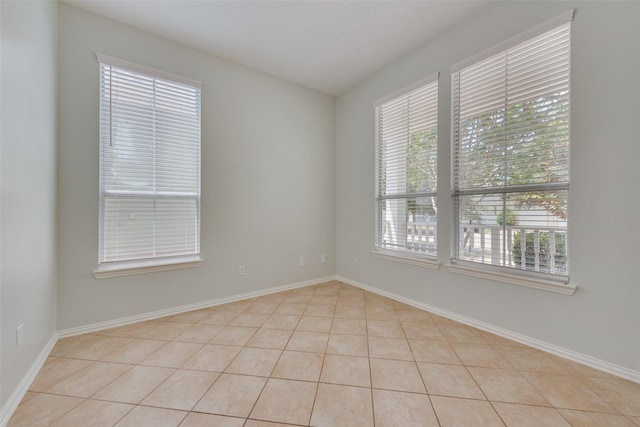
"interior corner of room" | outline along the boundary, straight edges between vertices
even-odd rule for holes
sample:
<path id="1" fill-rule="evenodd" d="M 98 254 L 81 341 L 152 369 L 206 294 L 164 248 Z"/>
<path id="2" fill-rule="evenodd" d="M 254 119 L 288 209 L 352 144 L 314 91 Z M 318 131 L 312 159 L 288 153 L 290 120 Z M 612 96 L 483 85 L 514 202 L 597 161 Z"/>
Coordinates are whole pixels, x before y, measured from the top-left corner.
<path id="1" fill-rule="evenodd" d="M 27 2 L 1 1 L 0 10 L 2 36 L 1 61 L 1 162 L 0 403 L 2 417 L 10 415 L 59 337 L 336 279 L 550 351 L 640 382 L 640 341 L 638 337 L 640 291 L 636 271 L 638 194 L 637 162 L 640 157 L 637 129 L 640 57 L 638 53 L 640 2 L 496 2 L 338 94 L 331 95 L 207 53 L 60 1 Z M 572 296 L 504 283 L 494 277 L 457 274 L 437 266 L 450 263 L 452 210 L 449 166 L 438 169 L 439 198 L 438 225 L 442 230 L 437 257 L 422 268 L 419 261 L 395 262 L 391 257 L 372 253 L 374 230 L 374 102 L 440 71 L 438 128 L 451 129 L 450 67 L 570 9 L 575 8 L 571 47 L 571 193 L 570 197 L 571 281 L 579 285 Z M 99 68 L 95 53 L 108 54 L 202 82 L 201 262 L 195 267 L 95 279 L 98 264 L 99 178 Z M 438 138 L 439 162 L 450 164 L 450 135 L 446 131 Z"/>

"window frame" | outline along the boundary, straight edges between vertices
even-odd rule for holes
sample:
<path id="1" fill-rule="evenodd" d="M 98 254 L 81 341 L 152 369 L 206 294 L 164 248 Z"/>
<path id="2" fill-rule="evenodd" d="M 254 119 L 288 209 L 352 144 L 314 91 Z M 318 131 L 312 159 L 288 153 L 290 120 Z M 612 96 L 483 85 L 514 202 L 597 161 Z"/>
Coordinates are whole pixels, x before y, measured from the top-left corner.
<path id="1" fill-rule="evenodd" d="M 157 188 L 157 180 L 161 178 L 157 173 L 157 161 L 153 160 L 151 173 L 153 184 L 153 190 L 128 190 L 116 195 L 113 189 L 106 188 L 104 172 L 105 162 L 109 161 L 104 152 L 105 137 L 103 133 L 105 126 L 110 130 L 106 143 L 111 144 L 111 100 L 103 98 L 103 89 L 100 90 L 99 101 L 101 113 L 99 119 L 100 137 L 99 152 L 99 230 L 98 267 L 93 273 L 96 279 L 195 267 L 201 265 L 201 215 L 200 211 L 201 201 L 201 97 L 202 83 L 198 81 L 97 53 L 97 58 L 100 69 L 100 79 L 103 80 L 103 67 L 115 67 L 140 78 L 151 79 L 155 88 L 155 82 L 166 85 L 179 85 L 195 91 L 194 105 L 197 129 L 192 143 L 197 141 L 196 151 L 193 152 L 197 159 L 192 165 L 191 172 L 197 175 L 197 181 L 194 188 L 197 191 L 162 191 Z M 168 255 L 158 255 L 155 240 L 157 236 L 154 224 L 152 233 L 152 255 L 136 258 L 108 260 L 105 254 L 106 248 L 106 231 L 105 218 L 106 200 L 115 194 L 116 197 L 134 197 L 140 200 L 150 200 L 155 207 L 159 200 L 181 200 L 195 201 L 194 246 L 192 251 Z M 103 123 L 103 109 L 105 103 L 109 103 L 108 122 Z M 149 109 L 155 118 L 157 96 L 154 89 L 152 98 L 154 106 Z M 151 138 L 154 153 L 158 148 L 155 131 Z M 156 224 L 155 213 L 152 222 Z M 171 97 L 172 102 L 178 102 Z"/>
<path id="2" fill-rule="evenodd" d="M 438 113 L 439 73 L 434 73 L 410 85 L 396 91 L 374 102 L 375 139 L 374 184 L 374 205 L 375 219 L 374 242 L 372 255 L 376 258 L 432 269 L 438 269 L 440 264 L 437 260 L 437 212 L 434 216 L 433 233 L 426 236 L 427 240 L 432 237 L 434 247 L 432 255 L 411 250 L 406 247 L 402 249 L 389 248 L 384 246 L 382 240 L 382 202 L 389 200 L 408 200 L 418 197 L 431 197 L 437 200 L 438 196 L 437 183 L 437 177 Z M 382 164 L 380 153 L 381 147 L 380 124 L 380 107 L 392 102 L 400 98 L 407 97 L 428 86 L 434 86 L 435 94 L 424 104 L 434 104 L 431 112 L 434 116 L 436 167 L 436 188 L 432 191 L 411 193 L 405 192 L 392 195 L 381 195 L 381 187 L 380 171 L 387 166 Z M 407 116 L 406 126 L 408 130 L 411 122 Z"/>
<path id="3" fill-rule="evenodd" d="M 452 214 L 451 243 L 451 259 L 448 265 L 449 271 L 470 276 L 483 278 L 501 282 L 537 288 L 572 296 L 578 286 L 569 282 L 568 269 L 566 276 L 544 273 L 511 267 L 507 267 L 488 263 L 481 263 L 458 258 L 459 230 L 462 225 L 458 223 L 459 209 L 457 198 L 475 193 L 474 191 L 461 191 L 457 188 L 456 169 L 456 150 L 459 139 L 457 132 L 460 124 L 456 120 L 455 111 L 460 102 L 456 97 L 456 79 L 455 74 L 468 67 L 502 53 L 520 44 L 563 25 L 570 24 L 573 18 L 574 10 L 569 10 L 561 15 L 529 30 L 492 48 L 473 56 L 462 62 L 451 67 L 451 156 Z M 566 191 L 568 200 L 569 182 L 567 178 L 567 182 L 562 184 L 530 185 L 528 190 L 547 190 Z M 524 187 L 497 192 L 497 188 L 479 189 L 476 193 L 480 194 L 484 192 L 497 193 L 505 195 L 528 189 Z M 566 225 L 566 236 L 569 235 L 569 221 L 567 216 Z M 569 89 L 571 80 L 569 65 Z M 569 90 L 569 110 L 570 108 L 570 88 Z M 570 166 L 567 162 L 567 174 Z M 569 34 L 569 43 L 572 38 Z M 569 146 L 571 145 L 569 136 Z M 568 247 L 568 237 L 566 243 Z M 569 55 L 569 64 L 571 60 Z"/>

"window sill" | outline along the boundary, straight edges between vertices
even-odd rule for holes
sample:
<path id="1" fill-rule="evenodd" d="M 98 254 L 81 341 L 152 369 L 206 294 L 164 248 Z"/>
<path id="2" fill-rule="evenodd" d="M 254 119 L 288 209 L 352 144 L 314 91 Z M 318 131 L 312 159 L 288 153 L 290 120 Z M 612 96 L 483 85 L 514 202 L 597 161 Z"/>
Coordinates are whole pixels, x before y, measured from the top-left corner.
<path id="1" fill-rule="evenodd" d="M 157 260 L 144 262 L 126 263 L 117 264 L 100 267 L 92 273 L 96 279 L 100 279 L 125 276 L 155 272 L 181 269 L 197 267 L 201 265 L 203 260 L 197 256 L 192 258 L 179 258 L 159 261 Z"/>
<path id="2" fill-rule="evenodd" d="M 383 252 L 375 250 L 371 252 L 374 258 L 384 259 L 385 260 L 403 263 L 430 269 L 435 270 L 439 270 L 440 264 L 437 260 L 425 258 L 420 258 L 407 256 L 396 253 Z"/>
<path id="3" fill-rule="evenodd" d="M 453 273 L 462 274 L 467 276 L 483 278 L 491 280 L 533 288 L 568 295 L 573 295 L 577 289 L 577 285 L 571 285 L 541 278 L 491 271 L 484 269 L 454 264 L 447 264 L 449 271 Z"/>

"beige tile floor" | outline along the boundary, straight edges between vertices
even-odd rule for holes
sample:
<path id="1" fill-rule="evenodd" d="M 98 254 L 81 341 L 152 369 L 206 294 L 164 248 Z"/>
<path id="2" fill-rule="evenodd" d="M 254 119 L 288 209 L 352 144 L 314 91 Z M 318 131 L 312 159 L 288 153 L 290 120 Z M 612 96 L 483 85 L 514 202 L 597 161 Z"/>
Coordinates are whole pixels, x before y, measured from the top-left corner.
<path id="1" fill-rule="evenodd" d="M 230 426 L 261 427 L 289 425 L 334 426 L 640 426 L 640 384 L 636 384 L 338 282 L 332 282 L 59 340 L 13 417 L 8 426 Z"/>

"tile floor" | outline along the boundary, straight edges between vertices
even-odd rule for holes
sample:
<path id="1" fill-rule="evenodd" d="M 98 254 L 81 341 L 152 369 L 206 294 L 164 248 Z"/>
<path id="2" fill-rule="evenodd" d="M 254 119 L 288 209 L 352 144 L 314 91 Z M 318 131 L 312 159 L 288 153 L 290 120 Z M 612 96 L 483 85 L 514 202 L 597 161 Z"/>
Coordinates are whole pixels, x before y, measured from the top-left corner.
<path id="1" fill-rule="evenodd" d="M 15 413 L 8 426 L 230 426 L 261 427 L 286 425 L 319 426 L 640 426 L 640 384 L 636 384 L 338 282 L 331 282 L 60 340 Z"/>

